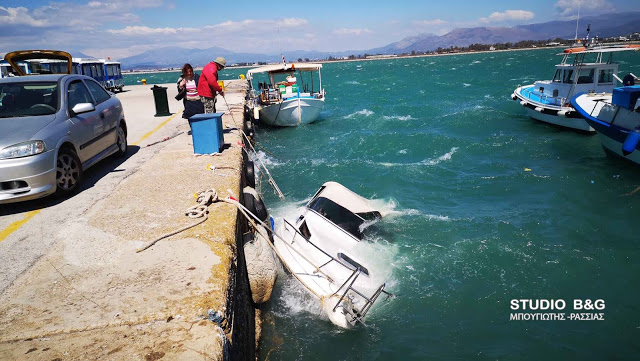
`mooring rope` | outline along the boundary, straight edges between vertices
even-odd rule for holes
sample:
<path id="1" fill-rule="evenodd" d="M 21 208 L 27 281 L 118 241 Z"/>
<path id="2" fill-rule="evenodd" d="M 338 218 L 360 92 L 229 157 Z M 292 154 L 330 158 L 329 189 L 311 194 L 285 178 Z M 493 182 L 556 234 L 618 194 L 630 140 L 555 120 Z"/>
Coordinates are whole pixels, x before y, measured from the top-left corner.
<path id="1" fill-rule="evenodd" d="M 272 186 L 276 195 L 278 195 L 281 200 L 286 198 L 277 185 L 266 166 L 259 157 L 256 156 L 251 159 L 255 160 L 253 161 L 258 160 L 258 167 L 263 169 L 267 175 L 269 179 L 268 183 Z M 257 153 L 250 140 L 246 134 L 240 126 L 236 122 L 232 112 L 230 110 L 230 114 L 235 125 L 236 125 L 237 130 L 238 128 L 249 146 L 255 155 Z M 226 97 L 222 96 L 228 109 L 230 109 L 227 100 L 226 102 Z M 247 151 L 247 155 L 252 156 L 248 153 Z"/>
<path id="2" fill-rule="evenodd" d="M 179 233 L 196 226 L 204 222 L 208 219 L 208 209 L 209 205 L 217 201 L 218 199 L 217 191 L 214 189 L 210 189 L 202 192 L 198 192 L 197 197 L 197 204 L 188 208 L 184 213 L 190 218 L 202 218 L 202 219 L 192 224 L 162 235 L 141 248 L 137 249 L 135 253 L 139 253 L 151 247 L 159 241 L 163 239 Z"/>

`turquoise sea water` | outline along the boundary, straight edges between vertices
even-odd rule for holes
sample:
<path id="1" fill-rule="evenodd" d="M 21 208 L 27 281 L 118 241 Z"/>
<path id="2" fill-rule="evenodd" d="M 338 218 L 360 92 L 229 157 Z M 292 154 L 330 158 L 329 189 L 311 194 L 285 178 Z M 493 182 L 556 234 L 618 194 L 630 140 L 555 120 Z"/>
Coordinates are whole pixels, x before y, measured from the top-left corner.
<path id="1" fill-rule="evenodd" d="M 640 168 L 605 155 L 596 136 L 580 134 L 529 119 L 510 95 L 518 85 L 553 77 L 553 65 L 561 60 L 554 49 L 324 64 L 322 78 L 328 96 L 320 121 L 296 128 L 257 128 L 256 140 L 266 151 L 260 153 L 287 199 L 281 202 L 265 185 L 264 194 L 271 213 L 276 219 L 297 217 L 297 211 L 325 181 L 334 180 L 371 199 L 390 214 L 374 227 L 362 250 L 398 297 L 379 301 L 369 314 L 366 326 L 342 331 L 322 315 L 317 301 L 286 274 L 281 274 L 270 302 L 263 307 L 263 331 L 259 360 L 578 360 L 637 359 L 640 348 L 640 265 L 640 193 L 624 196 L 640 185 Z M 510 309 L 511 299 L 562 299 L 566 304 L 564 321 L 510 321 L 510 314 L 524 313 Z M 568 320 L 575 299 L 604 300 L 604 321 Z M 619 54 L 621 77 L 629 72 L 640 74 L 640 54 Z"/>

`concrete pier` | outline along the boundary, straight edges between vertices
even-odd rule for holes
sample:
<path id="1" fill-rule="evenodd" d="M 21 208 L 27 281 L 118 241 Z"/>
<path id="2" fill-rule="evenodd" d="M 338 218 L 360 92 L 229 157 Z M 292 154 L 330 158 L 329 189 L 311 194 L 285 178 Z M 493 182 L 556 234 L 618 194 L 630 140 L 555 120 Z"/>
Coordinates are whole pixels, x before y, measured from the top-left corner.
<path id="1" fill-rule="evenodd" d="M 219 155 L 194 156 L 188 122 L 181 118 L 182 103 L 172 100 L 176 93 L 175 84 L 167 84 L 171 107 L 181 109 L 170 117 L 154 118 L 153 96 L 148 86 L 128 86 L 118 96 L 122 101 L 128 126 L 130 150 L 126 160 L 70 199 L 60 201 L 43 200 L 23 206 L 27 212 L 39 207 L 43 210 L 0 243 L 0 251 L 15 249 L 22 242 L 43 242 L 47 245 L 3 282 L 0 297 L 0 359 L 7 360 L 239 360 L 255 360 L 256 335 L 255 312 L 251 304 L 242 257 L 237 251 L 245 225 L 234 206 L 219 201 L 209 206 L 209 218 L 206 222 L 160 241 L 145 251 L 136 254 L 136 250 L 157 237 L 198 221 L 185 216 L 185 209 L 196 204 L 194 193 L 214 188 L 222 199 L 230 194 L 240 198 L 243 182 L 243 140 L 239 131 L 243 126 L 244 80 L 226 82 L 226 99 L 231 110 L 220 96 L 216 107 L 223 115 L 225 148 Z M 66 211 L 68 215 L 51 227 L 37 217 L 54 217 Z M 11 260 L 0 259 L 3 273 L 12 267 Z M 106 193 L 91 196 L 97 187 L 110 187 Z M 67 211 L 63 205 L 74 201 L 79 203 Z M 9 213 L 7 217 L 23 215 L 20 209 Z M 56 229 L 50 234 L 45 231 L 50 228 Z"/>

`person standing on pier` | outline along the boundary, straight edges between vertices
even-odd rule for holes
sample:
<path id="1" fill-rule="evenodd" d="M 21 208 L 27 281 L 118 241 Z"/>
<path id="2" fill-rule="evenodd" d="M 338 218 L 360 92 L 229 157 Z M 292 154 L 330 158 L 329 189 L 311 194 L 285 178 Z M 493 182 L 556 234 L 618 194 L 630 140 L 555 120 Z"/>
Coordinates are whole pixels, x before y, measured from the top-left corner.
<path id="1" fill-rule="evenodd" d="M 178 95 L 176 96 L 176 100 L 182 99 L 184 107 L 183 118 L 187 119 L 196 114 L 204 113 L 204 107 L 198 93 L 197 88 L 199 77 L 198 73 L 194 73 L 192 66 L 187 62 L 182 69 L 182 74 L 177 83 Z"/>
<path id="2" fill-rule="evenodd" d="M 216 105 L 215 107 L 217 93 L 221 94 L 224 98 L 224 92 L 218 83 L 218 71 L 223 69 L 225 67 L 226 61 L 223 57 L 217 57 L 215 60 L 209 63 L 203 68 L 198 84 L 198 94 L 200 97 L 201 101 L 204 105 L 205 113 L 216 113 Z"/>

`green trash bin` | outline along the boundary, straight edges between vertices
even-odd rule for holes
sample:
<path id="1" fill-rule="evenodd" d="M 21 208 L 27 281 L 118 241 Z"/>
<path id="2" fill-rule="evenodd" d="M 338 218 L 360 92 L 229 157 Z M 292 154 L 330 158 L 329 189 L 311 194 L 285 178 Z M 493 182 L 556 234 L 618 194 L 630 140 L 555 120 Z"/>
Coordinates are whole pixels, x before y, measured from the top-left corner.
<path id="1" fill-rule="evenodd" d="M 167 96 L 167 87 L 157 86 L 159 85 L 155 85 L 150 89 L 152 89 L 154 98 L 156 112 L 155 116 L 158 117 L 163 116 L 167 116 L 171 115 L 169 108 Z"/>

